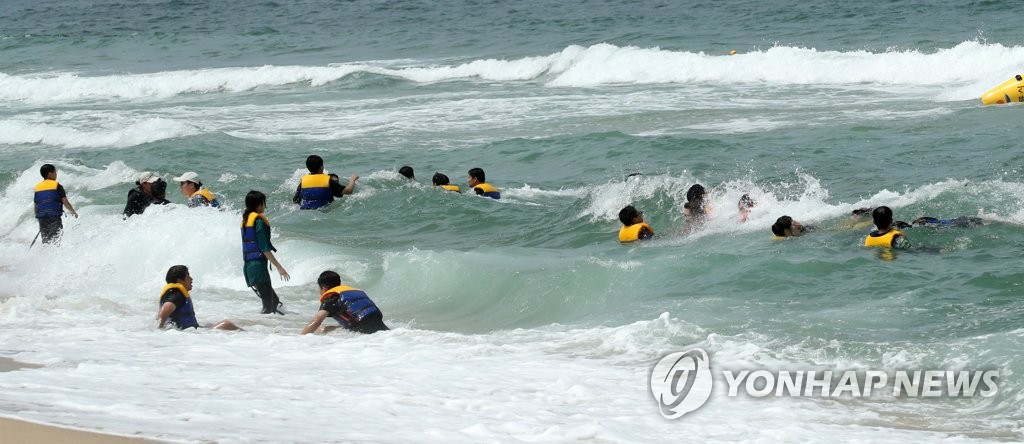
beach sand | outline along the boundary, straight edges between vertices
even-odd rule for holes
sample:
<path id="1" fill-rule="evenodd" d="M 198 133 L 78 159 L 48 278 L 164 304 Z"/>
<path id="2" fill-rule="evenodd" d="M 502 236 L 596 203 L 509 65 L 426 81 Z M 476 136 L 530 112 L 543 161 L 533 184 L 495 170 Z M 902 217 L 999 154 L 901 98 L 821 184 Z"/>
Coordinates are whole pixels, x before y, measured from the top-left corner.
<path id="1" fill-rule="evenodd" d="M 124 444 L 155 443 L 162 442 L 156 440 L 107 434 L 71 428 L 48 425 L 12 418 L 0 417 L 0 444 L 31 444 L 36 443 L 59 444 Z M 0 372 L 6 372 L 44 367 L 39 365 L 20 362 L 10 358 L 0 357 Z"/>
<path id="2" fill-rule="evenodd" d="M 0 417 L 0 443 L 6 444 L 10 443 L 29 444 L 36 443 L 59 444 L 124 444 L 157 443 L 161 441 L 147 439 L 105 434 L 76 429 L 47 425 L 14 419 Z"/>

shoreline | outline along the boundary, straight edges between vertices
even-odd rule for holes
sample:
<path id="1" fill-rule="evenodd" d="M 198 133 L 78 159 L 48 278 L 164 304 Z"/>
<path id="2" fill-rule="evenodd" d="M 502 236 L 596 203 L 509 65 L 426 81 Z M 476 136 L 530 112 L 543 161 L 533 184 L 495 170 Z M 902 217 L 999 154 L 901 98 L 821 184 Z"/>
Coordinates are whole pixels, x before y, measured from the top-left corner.
<path id="1" fill-rule="evenodd" d="M 0 416 L 0 428 L 3 432 L 4 442 L 27 443 L 70 444 L 149 444 L 165 442 L 149 438 L 121 435 L 57 425 L 46 424 L 12 417 Z"/>
<path id="2" fill-rule="evenodd" d="M 115 434 L 66 426 L 42 423 L 10 416 L 4 416 L 8 413 L 0 413 L 0 428 L 3 432 L 3 442 L 28 443 L 66 444 L 125 444 L 156 443 L 164 442 L 156 439 Z M 43 368 L 43 365 L 27 363 L 4 357 L 0 357 L 0 373 L 30 369 Z"/>

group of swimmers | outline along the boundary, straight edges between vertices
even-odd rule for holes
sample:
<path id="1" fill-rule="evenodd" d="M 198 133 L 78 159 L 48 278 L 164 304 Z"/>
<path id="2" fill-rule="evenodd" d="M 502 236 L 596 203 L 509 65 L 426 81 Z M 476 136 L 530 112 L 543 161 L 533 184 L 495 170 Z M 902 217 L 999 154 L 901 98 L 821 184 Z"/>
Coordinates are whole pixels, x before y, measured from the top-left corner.
<path id="1" fill-rule="evenodd" d="M 893 219 L 893 212 L 888 206 L 880 206 L 876 208 L 859 208 L 852 211 L 854 221 L 853 228 L 865 228 L 873 224 L 875 229 L 866 235 L 863 246 L 902 249 L 912 246 L 900 229 L 913 227 L 975 227 L 985 223 L 981 218 L 964 216 L 951 219 L 942 219 L 926 216 L 918 218 L 910 223 Z M 619 219 L 623 226 L 619 229 L 618 240 L 622 243 L 630 243 L 651 238 L 655 235 L 653 228 L 644 221 L 642 212 L 630 204 L 619 211 Z M 696 184 L 688 189 L 684 206 L 685 227 L 683 233 L 689 233 L 702 227 L 706 222 L 709 209 L 705 201 L 706 191 L 703 186 Z M 800 236 L 818 227 L 802 224 L 786 214 L 778 218 L 771 227 L 771 231 L 777 239 Z M 748 194 L 743 194 L 737 204 L 740 223 L 746 223 L 756 203 Z M 871 221 L 864 221 L 867 214 L 871 214 Z"/>
<path id="2" fill-rule="evenodd" d="M 263 302 L 262 314 L 284 314 L 281 310 L 282 304 L 272 285 L 269 270 L 276 268 L 281 279 L 287 281 L 291 277 L 274 255 L 276 250 L 271 241 L 270 223 L 264 214 L 266 207 L 266 194 L 252 189 L 246 196 L 241 226 L 243 273 L 247 284 Z M 362 290 L 342 285 L 339 274 L 327 269 L 318 278 L 321 296 L 319 309 L 311 322 L 302 330 L 302 334 L 332 330 L 319 327 L 326 317 L 332 317 L 344 328 L 364 333 L 387 330 L 381 311 Z M 39 224 L 43 243 L 58 244 L 61 236 L 64 209 L 77 218 L 77 214 L 57 179 L 57 169 L 51 164 L 45 164 L 39 169 L 43 179 L 34 189 L 35 214 Z M 292 199 L 302 209 L 319 209 L 331 204 L 335 199 L 353 193 L 359 176 L 352 174 L 344 186 L 337 175 L 325 173 L 323 158 L 311 154 L 306 160 L 307 174 L 303 175 Z M 190 294 L 192 278 L 186 265 L 176 265 L 169 268 L 165 276 L 166 286 L 161 290 L 158 317 L 160 328 L 168 324 L 180 329 L 199 328 Z M 167 182 L 148 170 L 139 174 L 136 187 L 130 190 L 123 214 L 125 218 L 141 214 L 152 204 L 161 205 L 171 203 L 166 198 Z M 190 207 L 206 206 L 221 207 L 217 197 L 204 185 L 196 172 L 187 172 L 172 179 L 179 184 L 180 191 Z M 501 199 L 500 190 L 487 182 L 485 172 L 480 167 L 468 170 L 467 184 L 476 194 L 494 199 Z M 434 173 L 432 185 L 461 194 L 460 187 L 451 184 L 446 174 Z M 228 320 L 210 326 L 219 329 L 237 330 L 238 326 Z M 411 180 L 415 180 L 413 169 L 404 165 L 398 173 Z"/>
<path id="3" fill-rule="evenodd" d="M 479 168 L 473 168 L 468 171 L 467 183 L 476 194 L 494 199 L 500 199 L 501 195 L 500 190 L 492 185 L 486 182 L 486 175 L 483 169 Z M 461 193 L 461 188 L 457 185 L 451 184 L 448 176 L 437 171 L 432 177 L 432 186 L 441 188 L 451 192 Z M 413 168 L 409 166 L 402 166 L 398 171 L 399 174 L 408 179 L 414 181 L 416 180 Z"/>

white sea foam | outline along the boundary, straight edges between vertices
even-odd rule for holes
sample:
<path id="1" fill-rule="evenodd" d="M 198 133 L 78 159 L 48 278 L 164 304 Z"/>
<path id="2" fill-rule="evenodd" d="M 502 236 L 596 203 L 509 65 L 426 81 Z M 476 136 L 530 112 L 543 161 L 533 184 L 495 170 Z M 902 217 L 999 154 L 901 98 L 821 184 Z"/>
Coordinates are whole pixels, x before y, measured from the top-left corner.
<path id="1" fill-rule="evenodd" d="M 281 85 L 304 85 L 319 87 L 358 72 L 390 76 L 420 83 L 473 79 L 502 82 L 541 81 L 552 87 L 590 87 L 613 84 L 654 84 L 771 85 L 830 85 L 859 88 L 881 88 L 891 94 L 909 93 L 944 100 L 966 100 L 1013 75 L 1024 62 L 1024 47 L 966 41 L 953 47 L 929 52 L 895 49 L 884 52 L 854 51 L 822 51 L 812 48 L 780 46 L 754 49 L 732 56 L 655 48 L 621 47 L 603 43 L 588 47 L 570 46 L 557 53 L 510 60 L 482 59 L 448 65 L 405 60 L 322 66 L 271 66 L 204 69 L 135 74 L 97 75 L 63 72 L 12 75 L 0 73 L 0 101 L 40 105 L 96 101 L 163 99 L 184 94 L 234 93 Z"/>

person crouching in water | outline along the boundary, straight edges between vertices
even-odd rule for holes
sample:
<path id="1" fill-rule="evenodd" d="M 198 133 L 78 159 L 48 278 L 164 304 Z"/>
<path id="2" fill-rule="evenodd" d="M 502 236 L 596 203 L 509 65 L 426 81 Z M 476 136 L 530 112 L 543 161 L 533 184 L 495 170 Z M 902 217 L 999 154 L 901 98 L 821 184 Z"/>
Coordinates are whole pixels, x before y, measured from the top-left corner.
<path id="1" fill-rule="evenodd" d="M 326 333 L 338 327 L 327 327 L 320 329 L 322 322 L 329 316 L 335 319 L 341 327 L 354 331 L 367 334 L 389 329 L 383 322 L 381 312 L 371 299 L 362 290 L 342 285 L 340 276 L 336 272 L 328 270 L 321 273 L 317 280 L 321 296 L 319 309 L 314 316 L 311 322 L 304 327 L 301 334 L 306 334 L 316 332 Z"/>
<path id="2" fill-rule="evenodd" d="M 641 240 L 650 239 L 654 234 L 652 227 L 643 221 L 643 213 L 631 205 L 629 205 L 620 210 L 618 217 L 623 226 L 619 232 L 618 239 L 620 243 L 629 243 Z"/>
<path id="3" fill-rule="evenodd" d="M 159 322 L 158 327 L 163 329 L 168 322 L 178 329 L 199 328 L 200 326 L 196 318 L 190 292 L 193 287 L 193 280 L 186 265 L 174 265 L 168 269 L 165 278 L 166 284 L 162 290 L 159 301 L 159 308 L 157 318 Z M 209 328 L 224 330 L 241 330 L 235 324 L 228 320 L 224 320 Z"/>
<path id="4" fill-rule="evenodd" d="M 253 289 L 262 301 L 263 307 L 262 314 L 284 314 L 279 309 L 281 303 L 272 286 L 268 266 L 268 262 L 276 267 L 281 278 L 285 281 L 289 280 L 290 276 L 272 253 L 277 250 L 272 244 L 270 238 L 271 231 L 268 219 L 262 214 L 266 208 L 266 196 L 261 192 L 253 190 L 247 194 L 245 199 L 246 209 L 243 215 L 241 229 L 243 257 L 244 261 L 243 271 L 246 281 L 246 285 Z"/>

